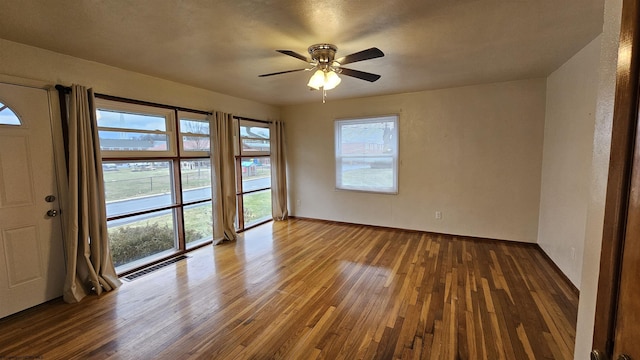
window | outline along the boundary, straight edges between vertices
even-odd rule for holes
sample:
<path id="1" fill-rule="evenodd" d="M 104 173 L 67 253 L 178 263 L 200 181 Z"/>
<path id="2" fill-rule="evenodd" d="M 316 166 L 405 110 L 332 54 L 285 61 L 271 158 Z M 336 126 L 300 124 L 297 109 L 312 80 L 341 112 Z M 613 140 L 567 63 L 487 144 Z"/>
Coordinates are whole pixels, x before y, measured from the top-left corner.
<path id="1" fill-rule="evenodd" d="M 1 102 L 0 103 L 0 125 L 12 125 L 17 126 L 21 125 L 21 122 L 17 115 L 6 105 Z"/>
<path id="2" fill-rule="evenodd" d="M 272 219 L 271 194 L 270 142 L 269 123 L 239 119 L 238 124 L 239 139 L 236 160 L 236 169 L 238 182 L 237 186 L 238 222 L 238 229 L 243 230 L 262 223 Z"/>
<path id="3" fill-rule="evenodd" d="M 209 154 L 209 124 L 205 115 L 157 107 L 130 104 L 97 99 L 97 120 L 102 154 L 107 214 L 107 223 L 111 252 L 117 271 L 121 273 L 196 247 L 212 240 L 212 219 L 211 170 Z"/>
<path id="4" fill-rule="evenodd" d="M 196 119 L 191 116 L 193 118 L 180 118 L 181 140 L 182 149 L 186 152 L 190 153 L 190 155 L 196 155 L 196 153 L 200 153 L 200 155 L 207 155 L 210 150 L 210 137 L 209 122 L 204 119 Z"/>
<path id="5" fill-rule="evenodd" d="M 396 194 L 398 191 L 398 115 L 368 118 L 336 120 L 335 125 L 336 185 L 338 189 L 363 191 Z"/>

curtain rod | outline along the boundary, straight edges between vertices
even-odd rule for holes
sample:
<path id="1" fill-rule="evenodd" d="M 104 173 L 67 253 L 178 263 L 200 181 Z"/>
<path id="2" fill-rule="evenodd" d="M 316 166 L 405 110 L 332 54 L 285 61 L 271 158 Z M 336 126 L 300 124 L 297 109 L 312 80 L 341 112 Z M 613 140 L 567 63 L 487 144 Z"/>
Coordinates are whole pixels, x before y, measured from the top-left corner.
<path id="1" fill-rule="evenodd" d="M 184 111 L 206 115 L 210 115 L 213 113 L 205 111 L 169 105 L 134 99 L 127 98 L 104 94 L 96 93 L 93 95 L 97 98 L 128 103 L 139 105 L 158 107 L 168 109 L 175 109 L 180 111 Z M 62 85 L 56 85 L 55 88 L 59 91 L 63 91 L 67 94 L 71 92 L 71 87 L 67 87 Z"/>
<path id="2" fill-rule="evenodd" d="M 271 124 L 272 122 L 273 121 L 263 120 L 255 119 L 251 118 L 235 116 L 233 116 L 235 119 L 240 120 L 244 120 L 256 122 Z"/>
<path id="3" fill-rule="evenodd" d="M 140 105 L 150 106 L 176 110 L 195 113 L 205 115 L 212 115 L 212 113 L 205 111 L 169 105 L 151 102 L 133 99 L 115 96 L 97 93 L 95 93 L 94 96 L 101 99 L 108 100 L 116 101 Z M 55 87 L 59 92 L 63 92 L 67 94 L 71 92 L 71 87 L 60 85 L 56 85 Z M 232 116 L 239 120 L 246 120 L 265 123 L 271 123 L 271 121 L 261 120 L 236 116 Z"/>

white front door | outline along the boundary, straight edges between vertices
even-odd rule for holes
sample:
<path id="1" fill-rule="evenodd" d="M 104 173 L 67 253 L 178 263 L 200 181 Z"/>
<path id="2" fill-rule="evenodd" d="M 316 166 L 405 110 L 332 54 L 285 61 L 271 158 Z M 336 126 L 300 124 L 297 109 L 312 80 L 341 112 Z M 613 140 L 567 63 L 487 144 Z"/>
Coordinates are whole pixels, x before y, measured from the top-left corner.
<path id="1" fill-rule="evenodd" d="M 60 296 L 62 292 L 65 271 L 60 217 L 48 210 L 59 210 L 53 151 L 49 99 L 46 90 L 29 87 L 0 83 L 0 167 L 0 318 L 20 311 Z"/>

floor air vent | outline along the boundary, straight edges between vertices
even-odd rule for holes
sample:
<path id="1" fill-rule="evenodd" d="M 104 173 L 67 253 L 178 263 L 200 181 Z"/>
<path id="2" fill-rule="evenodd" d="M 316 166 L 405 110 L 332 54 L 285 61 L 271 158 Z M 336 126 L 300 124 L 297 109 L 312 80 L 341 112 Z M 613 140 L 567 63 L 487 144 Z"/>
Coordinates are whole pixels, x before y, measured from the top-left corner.
<path id="1" fill-rule="evenodd" d="M 142 276 L 150 273 L 169 265 L 187 258 L 190 256 L 185 255 L 181 255 L 176 257 L 160 263 L 154 265 L 140 270 L 125 276 L 122 278 L 128 281 L 132 281 Z"/>

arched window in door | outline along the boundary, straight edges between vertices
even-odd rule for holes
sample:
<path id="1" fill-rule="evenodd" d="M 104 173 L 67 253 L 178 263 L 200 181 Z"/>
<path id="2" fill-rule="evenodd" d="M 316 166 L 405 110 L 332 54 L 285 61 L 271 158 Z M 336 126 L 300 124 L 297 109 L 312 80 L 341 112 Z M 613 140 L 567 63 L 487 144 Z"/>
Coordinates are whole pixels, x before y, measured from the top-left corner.
<path id="1" fill-rule="evenodd" d="M 0 125 L 10 125 L 19 126 L 22 124 L 19 118 L 8 106 L 1 102 L 0 103 Z"/>

